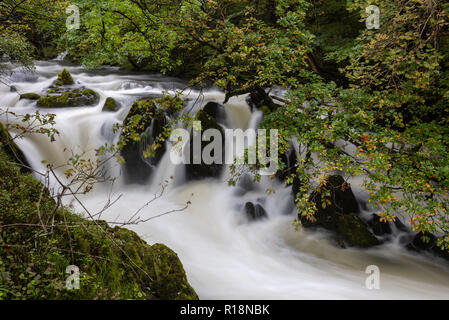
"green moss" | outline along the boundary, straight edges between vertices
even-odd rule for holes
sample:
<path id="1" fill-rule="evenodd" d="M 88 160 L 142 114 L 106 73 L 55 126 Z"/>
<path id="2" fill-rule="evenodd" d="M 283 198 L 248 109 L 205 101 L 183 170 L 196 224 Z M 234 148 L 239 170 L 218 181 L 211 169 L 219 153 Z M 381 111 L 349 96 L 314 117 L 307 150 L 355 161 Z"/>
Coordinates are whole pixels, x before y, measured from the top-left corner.
<path id="1" fill-rule="evenodd" d="M 146 128 L 150 126 L 153 119 L 157 110 L 157 107 L 155 103 L 154 99 L 143 99 L 145 100 L 138 101 L 133 104 L 124 122 L 125 127 L 124 132 L 128 131 L 128 129 L 134 131 L 139 135 L 144 132 Z"/>
<path id="2" fill-rule="evenodd" d="M 99 96 L 95 91 L 89 89 L 85 89 L 81 91 L 80 89 L 74 89 L 74 90 L 63 93 L 59 95 L 50 95 L 48 94 L 41 98 L 37 101 L 37 105 L 42 108 L 62 108 L 66 107 L 87 106 L 98 104 Z"/>
<path id="3" fill-rule="evenodd" d="M 40 99 L 40 95 L 39 95 L 35 93 L 28 93 L 20 95 L 20 99 L 23 99 L 36 100 Z"/>
<path id="4" fill-rule="evenodd" d="M 10 227 L 2 227 L 0 237 L 0 299 L 199 299 L 188 282 L 182 265 L 175 253 L 163 245 L 158 244 L 150 246 L 132 231 L 118 227 L 112 228 L 104 221 L 90 221 L 65 209 L 54 210 L 56 203 L 47 190 L 30 174 L 21 173 L 19 167 L 10 163 L 14 159 L 0 148 L 0 225 Z M 80 270 L 80 290 L 65 290 L 65 281 L 68 276 L 65 272 L 68 265 L 77 265 Z M 42 227 L 41 220 L 53 226 Z M 37 212 L 38 202 L 40 210 L 40 218 Z"/>
<path id="5" fill-rule="evenodd" d="M 53 94 L 62 92 L 64 90 L 61 88 L 54 88 L 50 89 L 46 92 L 49 94 Z"/>
<path id="6" fill-rule="evenodd" d="M 265 115 L 269 115 L 271 112 L 270 108 L 267 106 L 265 105 L 260 108 L 260 109 Z"/>
<path id="7" fill-rule="evenodd" d="M 104 111 L 115 112 L 117 108 L 117 104 L 114 98 L 108 97 L 105 102 L 102 110 Z"/>
<path id="8" fill-rule="evenodd" d="M 337 226 L 337 232 L 349 246 L 354 246 L 366 248 L 378 245 L 381 243 L 370 231 L 369 233 L 368 226 L 364 222 L 358 215 L 354 214 L 347 214 L 339 216 Z"/>
<path id="9" fill-rule="evenodd" d="M 317 210 L 314 216 L 315 220 L 311 221 L 305 217 L 300 217 L 302 225 L 306 228 L 311 228 L 320 227 L 334 232 L 338 238 L 343 240 L 347 246 L 353 246 L 366 248 L 380 244 L 376 237 L 370 231 L 368 225 L 354 212 L 359 212 L 358 203 L 350 187 L 340 175 L 327 177 L 327 182 L 320 189 L 316 190 L 310 195 L 310 199 L 315 203 Z"/>
<path id="10" fill-rule="evenodd" d="M 55 83 L 58 86 L 69 85 L 73 85 L 74 83 L 74 81 L 71 75 L 67 69 L 65 68 L 64 68 L 61 73 L 58 74 L 58 78 Z"/>
<path id="11" fill-rule="evenodd" d="M 174 115 L 181 111 L 184 107 L 185 102 L 181 98 L 177 97 L 164 96 L 163 98 L 156 99 L 156 103 L 159 108 L 165 110 L 168 114 L 173 115 Z"/>
<path id="12" fill-rule="evenodd" d="M 82 94 L 86 96 L 98 96 L 98 95 L 94 90 L 88 89 L 83 89 Z"/>

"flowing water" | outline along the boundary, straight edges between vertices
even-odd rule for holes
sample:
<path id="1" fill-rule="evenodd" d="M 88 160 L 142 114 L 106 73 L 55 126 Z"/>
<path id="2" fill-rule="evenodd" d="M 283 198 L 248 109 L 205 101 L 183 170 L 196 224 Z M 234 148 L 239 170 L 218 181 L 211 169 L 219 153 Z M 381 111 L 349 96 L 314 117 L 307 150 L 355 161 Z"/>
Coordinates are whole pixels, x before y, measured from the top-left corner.
<path id="1" fill-rule="evenodd" d="M 265 180 L 253 190 L 242 195 L 242 189 L 227 187 L 227 173 L 221 179 L 184 183 L 183 167 L 172 165 L 167 152 L 146 185 L 132 185 L 123 183 L 121 168 L 117 163 L 109 168 L 110 173 L 118 177 L 114 185 L 101 185 L 81 199 L 90 212 L 99 212 L 109 198 L 115 199 L 121 195 L 118 201 L 100 217 L 109 221 L 125 221 L 140 209 L 139 216 L 144 219 L 169 211 L 181 208 L 191 199 L 192 205 L 186 210 L 130 227 L 149 243 L 164 243 L 177 252 L 184 265 L 189 281 L 202 299 L 432 299 L 449 298 L 449 269 L 445 262 L 433 257 L 413 254 L 405 250 L 398 239 L 370 250 L 342 249 L 335 246 L 329 235 L 323 232 L 295 231 L 293 225 L 295 213 L 290 189 L 275 181 Z M 93 89 L 102 95 L 98 106 L 44 111 L 57 114 L 55 127 L 61 132 L 54 142 L 41 135 L 35 135 L 19 140 L 18 144 L 35 170 L 45 171 L 44 159 L 54 165 L 64 165 L 72 153 L 85 153 L 85 157 L 94 157 L 94 149 L 104 144 L 116 141 L 117 135 L 113 133 L 112 126 L 123 121 L 133 101 L 142 97 L 158 95 L 165 91 L 171 92 L 187 87 L 183 80 L 154 75 L 125 73 L 113 68 L 106 68 L 100 71 L 88 72 L 77 66 L 66 66 L 80 85 Z M 36 74 L 17 72 L 10 83 L 21 93 L 33 92 L 42 93 L 52 84 L 63 65 L 61 61 L 37 62 Z M 232 128 L 256 128 L 262 116 L 259 112 L 251 113 L 244 97 L 230 99 L 226 107 L 228 126 Z M 17 113 L 33 113 L 36 109 L 34 101 L 22 100 L 5 85 L 0 85 L 1 106 Z M 208 101 L 223 102 L 224 96 L 218 89 L 210 89 L 202 92 L 185 90 L 185 96 L 189 101 L 187 109 L 193 113 Z M 250 223 L 241 210 L 246 201 L 261 203 L 268 213 L 269 219 Z M 365 271 L 370 264 L 380 267 L 380 290 L 367 290 L 365 282 L 368 276 Z M 106 97 L 114 97 L 123 106 L 117 113 L 101 112 Z M 143 207 L 160 189 L 160 183 L 173 176 L 174 180 L 161 198 Z M 361 200 L 364 194 L 359 190 L 354 190 Z M 265 191 L 272 187 L 276 192 L 270 195 Z M 79 212 L 84 212 L 81 207 L 74 205 Z"/>

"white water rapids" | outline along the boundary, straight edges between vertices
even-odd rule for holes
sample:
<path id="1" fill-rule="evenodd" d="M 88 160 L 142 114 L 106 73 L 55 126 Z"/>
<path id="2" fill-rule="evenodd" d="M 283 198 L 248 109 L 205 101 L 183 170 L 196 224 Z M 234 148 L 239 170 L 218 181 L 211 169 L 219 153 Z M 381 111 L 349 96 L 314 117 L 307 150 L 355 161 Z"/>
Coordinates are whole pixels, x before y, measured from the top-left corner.
<path id="1" fill-rule="evenodd" d="M 417 255 L 407 251 L 396 241 L 369 250 L 339 249 L 325 232 L 295 231 L 293 225 L 295 210 L 292 205 L 291 189 L 275 181 L 263 181 L 257 189 L 240 196 L 237 189 L 227 186 L 226 178 L 183 184 L 182 170 L 170 163 L 168 152 L 158 166 L 153 178 L 144 186 L 123 184 L 120 177 L 114 185 L 99 186 L 81 200 L 92 213 L 102 209 L 109 196 L 122 198 L 103 214 L 102 219 L 110 221 L 126 221 L 159 191 L 159 182 L 175 175 L 174 184 L 156 201 L 140 212 L 142 219 L 182 207 L 190 199 L 193 204 L 185 211 L 164 216 L 129 228 L 133 229 L 149 243 L 164 243 L 178 254 L 185 268 L 189 281 L 202 299 L 449 299 L 449 268 L 445 263 L 432 256 Z M 54 143 L 43 135 L 35 135 L 19 140 L 18 144 L 34 169 L 44 171 L 43 159 L 57 166 L 66 163 L 72 149 L 76 153 L 91 152 L 100 146 L 117 138 L 112 129 L 113 124 L 123 121 L 133 101 L 141 97 L 160 94 L 165 90 L 183 89 L 186 85 L 182 80 L 153 75 L 124 73 L 110 67 L 99 72 L 88 72 L 80 67 L 67 66 L 78 84 L 97 91 L 101 96 L 98 106 L 53 110 L 40 110 L 57 114 L 55 127 L 61 132 Z M 62 67 L 62 61 L 38 62 L 35 74 L 15 73 L 11 84 L 21 93 L 35 92 L 41 94 L 56 78 Z M 251 112 L 243 97 L 238 97 L 225 104 L 229 125 L 235 128 L 255 127 L 261 114 Z M 36 109 L 34 101 L 22 100 L 5 85 L 0 85 L 0 106 L 16 113 L 33 113 Z M 248 201 L 262 203 L 270 218 L 253 223 L 246 220 L 242 207 Z M 367 290 L 365 283 L 368 276 L 365 272 L 368 265 L 377 265 L 380 269 L 380 290 Z M 204 91 L 201 101 L 196 108 L 208 101 L 222 102 L 225 96 L 216 89 Z M 101 111 L 106 97 L 114 97 L 123 107 L 115 113 Z M 186 91 L 191 106 L 199 92 Z M 116 165 L 109 170 L 115 175 L 120 176 L 120 166 Z M 277 191 L 272 196 L 266 193 L 268 187 Z M 76 206 L 77 211 L 83 212 L 82 208 Z"/>

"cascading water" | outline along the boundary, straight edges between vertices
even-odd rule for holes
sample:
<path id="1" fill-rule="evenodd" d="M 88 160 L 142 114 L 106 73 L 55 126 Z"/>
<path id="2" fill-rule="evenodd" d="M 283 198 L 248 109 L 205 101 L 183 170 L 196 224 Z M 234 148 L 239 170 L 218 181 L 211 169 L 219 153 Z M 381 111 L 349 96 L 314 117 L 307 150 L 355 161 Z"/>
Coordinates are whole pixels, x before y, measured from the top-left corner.
<path id="1" fill-rule="evenodd" d="M 163 196 L 141 210 L 138 215 L 144 220 L 161 213 L 182 208 L 189 199 L 193 204 L 186 210 L 130 227 L 150 243 L 162 242 L 172 248 L 181 258 L 190 282 L 202 299 L 372 299 L 449 298 L 449 270 L 442 261 L 409 253 L 395 241 L 370 250 L 338 249 L 325 232 L 295 231 L 292 223 L 295 217 L 290 189 L 269 178 L 242 195 L 238 189 L 226 186 L 226 172 L 221 179 L 184 183 L 183 170 L 171 163 L 166 152 L 147 185 L 129 185 L 120 180 L 113 186 L 99 186 L 81 199 L 91 212 L 102 210 L 109 195 L 123 195 L 101 218 L 110 221 L 125 221 L 132 216 L 159 191 L 161 181 L 175 177 L 174 181 Z M 101 95 L 98 106 L 53 110 L 47 110 L 56 114 L 56 128 L 61 132 L 54 143 L 44 136 L 35 135 L 19 140 L 18 144 L 35 170 L 45 170 L 43 159 L 55 165 L 65 164 L 71 153 L 86 153 L 86 157 L 94 157 L 93 150 L 106 143 L 112 144 L 118 137 L 112 132 L 112 126 L 123 121 L 132 103 L 139 98 L 159 95 L 166 90 L 185 89 L 184 81 L 160 76 L 125 73 L 113 68 L 108 68 L 96 73 L 86 71 L 77 66 L 66 66 L 80 85 L 93 89 Z M 19 93 L 44 91 L 52 83 L 62 68 L 61 61 L 37 62 L 36 74 L 31 75 L 18 72 L 11 81 Z M 234 128 L 255 128 L 263 115 L 256 111 L 252 114 L 242 96 L 230 100 L 226 107 L 227 126 Z M 6 86 L 2 85 L 0 89 L 2 107 L 7 107 L 16 113 L 33 113 L 36 109 L 34 101 L 22 100 Z M 223 102 L 225 96 L 217 90 L 211 89 L 201 93 L 201 103 L 195 104 L 200 92 L 186 92 L 193 113 L 207 101 Z M 268 213 L 268 219 L 249 223 L 241 208 L 249 201 L 262 204 Z M 377 265 L 381 272 L 381 290 L 368 290 L 365 285 L 366 269 L 370 265 Z M 116 112 L 101 112 L 106 97 L 114 97 L 123 107 Z M 121 173 L 119 164 L 110 167 L 110 174 L 120 177 Z M 269 196 L 265 191 L 269 188 L 277 191 Z"/>

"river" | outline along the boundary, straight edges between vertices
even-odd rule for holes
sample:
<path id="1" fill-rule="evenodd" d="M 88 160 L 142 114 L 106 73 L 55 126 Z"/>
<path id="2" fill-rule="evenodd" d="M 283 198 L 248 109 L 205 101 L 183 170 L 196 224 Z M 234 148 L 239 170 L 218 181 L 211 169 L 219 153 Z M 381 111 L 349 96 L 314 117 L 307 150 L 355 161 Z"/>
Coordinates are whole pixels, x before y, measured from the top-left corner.
<path id="1" fill-rule="evenodd" d="M 227 172 L 220 179 L 184 183 L 183 167 L 172 165 L 167 153 L 146 185 L 127 184 L 122 177 L 120 164 L 109 167 L 110 174 L 119 177 L 114 184 L 99 185 L 81 200 L 90 211 L 95 212 L 103 207 L 108 199 L 122 197 L 102 215 L 102 219 L 110 221 L 126 221 L 159 191 L 161 182 L 173 176 L 174 181 L 161 197 L 142 210 L 140 214 L 143 219 L 165 212 L 181 208 L 189 200 L 193 203 L 187 210 L 171 214 L 138 225 L 128 226 L 149 243 L 164 243 L 178 254 L 185 268 L 189 281 L 202 299 L 449 299 L 449 269 L 445 263 L 433 257 L 414 254 L 404 249 L 398 239 L 369 250 L 337 248 L 326 232 L 306 231 L 295 231 L 293 221 L 296 216 L 295 209 L 292 205 L 291 189 L 274 180 L 264 179 L 258 187 L 242 196 L 238 189 L 227 186 Z M 50 86 L 65 65 L 79 84 L 97 91 L 101 96 L 98 106 L 40 111 L 56 113 L 56 127 L 60 133 L 53 142 L 43 135 L 33 135 L 17 141 L 33 169 L 45 171 L 43 159 L 56 166 L 64 164 L 70 156 L 70 150 L 76 153 L 86 153 L 85 157 L 94 157 L 93 150 L 104 144 L 116 141 L 117 137 L 111 126 L 124 120 L 133 101 L 141 97 L 161 94 L 165 91 L 184 89 L 188 83 L 183 80 L 156 75 L 126 72 L 111 67 L 96 71 L 86 71 L 81 66 L 67 65 L 60 61 L 36 62 L 36 73 L 30 74 L 17 70 L 10 83 L 21 93 L 33 92 L 40 93 Z M 243 97 L 235 97 L 225 105 L 229 127 L 245 129 L 256 126 L 261 117 L 259 112 L 251 112 Z M 20 100 L 17 94 L 2 84 L 0 88 L 1 106 L 17 113 L 32 113 L 37 110 L 35 101 Z M 185 96 L 189 101 L 188 109 L 195 112 L 208 101 L 223 102 L 224 94 L 217 89 L 212 88 L 201 92 L 186 89 Z M 255 222 L 248 221 L 242 211 L 242 206 L 248 201 L 262 203 L 268 214 L 268 219 Z M 380 290 L 368 290 L 365 284 L 368 275 L 365 271 L 371 264 L 380 268 Z M 123 107 L 116 112 L 101 112 L 106 97 L 114 97 Z M 75 203 L 75 209 L 82 214 L 84 210 Z M 267 194 L 268 187 L 275 190 L 275 194 Z M 354 190 L 357 195 L 362 194 L 361 190 Z M 63 168 L 57 173 L 63 176 Z"/>

